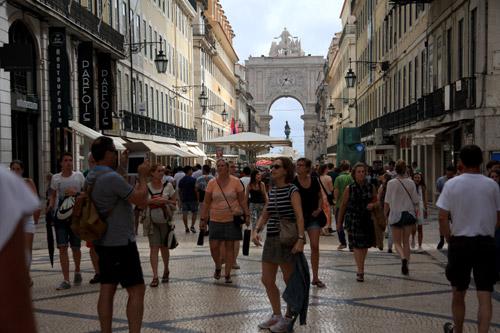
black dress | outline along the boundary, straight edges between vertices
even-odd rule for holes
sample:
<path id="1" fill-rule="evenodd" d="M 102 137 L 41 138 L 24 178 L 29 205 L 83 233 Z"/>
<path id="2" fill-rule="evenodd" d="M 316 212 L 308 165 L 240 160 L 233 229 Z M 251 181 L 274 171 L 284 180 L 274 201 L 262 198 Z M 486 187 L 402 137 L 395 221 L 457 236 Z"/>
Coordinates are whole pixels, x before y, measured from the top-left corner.
<path id="1" fill-rule="evenodd" d="M 373 246 L 375 241 L 374 226 L 371 217 L 371 212 L 367 209 L 367 205 L 373 201 L 373 185 L 365 181 L 362 185 L 355 182 L 349 186 L 349 198 L 345 215 L 345 228 L 352 236 L 352 244 L 354 248 L 369 248 Z"/>

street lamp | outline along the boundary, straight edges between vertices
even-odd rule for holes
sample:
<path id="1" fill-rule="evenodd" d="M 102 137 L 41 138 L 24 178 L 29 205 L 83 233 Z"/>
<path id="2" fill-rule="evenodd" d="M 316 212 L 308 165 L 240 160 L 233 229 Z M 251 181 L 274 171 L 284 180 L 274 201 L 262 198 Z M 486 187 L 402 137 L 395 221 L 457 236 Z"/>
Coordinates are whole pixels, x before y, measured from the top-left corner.
<path id="1" fill-rule="evenodd" d="M 167 69 L 168 60 L 162 49 L 160 49 L 160 50 L 156 55 L 154 61 L 158 73 L 165 73 Z"/>
<path id="2" fill-rule="evenodd" d="M 204 113 L 206 112 L 207 106 L 208 98 L 206 93 L 204 84 L 202 84 L 201 92 L 199 97 L 198 97 L 200 104 L 201 110 L 202 108 L 202 113 Z"/>
<path id="3" fill-rule="evenodd" d="M 353 88 L 355 84 L 356 80 L 356 76 L 351 67 L 350 67 L 345 77 L 346 83 L 347 88 Z"/>
<path id="4" fill-rule="evenodd" d="M 221 112 L 222 120 L 225 122 L 227 120 L 228 114 L 226 111 L 226 106 L 224 103 L 224 107 L 222 113 Z"/>
<path id="5" fill-rule="evenodd" d="M 380 67 L 383 72 L 385 72 L 389 69 L 390 65 L 388 61 L 378 62 L 370 61 L 358 60 L 352 61 L 350 57 L 349 60 L 349 69 L 345 77 L 347 88 L 353 88 L 355 84 L 356 80 L 356 76 L 353 70 L 352 69 L 351 65 L 353 62 L 356 63 L 366 64 L 370 66 L 370 70 L 375 70 L 378 64 L 379 65 L 380 63 Z"/>
<path id="6" fill-rule="evenodd" d="M 286 136 L 286 139 L 289 139 L 289 136 L 291 132 L 291 129 L 288 123 L 288 122 L 287 120 L 284 128 L 284 132 Z"/>

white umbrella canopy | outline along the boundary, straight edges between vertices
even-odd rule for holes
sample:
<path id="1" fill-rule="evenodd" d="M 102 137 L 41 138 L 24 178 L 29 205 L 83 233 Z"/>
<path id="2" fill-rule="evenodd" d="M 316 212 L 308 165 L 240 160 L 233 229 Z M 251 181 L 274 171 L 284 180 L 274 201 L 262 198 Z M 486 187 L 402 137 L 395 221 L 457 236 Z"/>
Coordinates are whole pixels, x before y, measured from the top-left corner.
<path id="1" fill-rule="evenodd" d="M 228 145 L 242 149 L 248 151 L 257 152 L 265 150 L 275 146 L 292 146 L 292 142 L 288 139 L 279 138 L 251 132 L 244 132 L 236 134 L 210 139 L 203 142 L 203 144 L 220 145 Z"/>

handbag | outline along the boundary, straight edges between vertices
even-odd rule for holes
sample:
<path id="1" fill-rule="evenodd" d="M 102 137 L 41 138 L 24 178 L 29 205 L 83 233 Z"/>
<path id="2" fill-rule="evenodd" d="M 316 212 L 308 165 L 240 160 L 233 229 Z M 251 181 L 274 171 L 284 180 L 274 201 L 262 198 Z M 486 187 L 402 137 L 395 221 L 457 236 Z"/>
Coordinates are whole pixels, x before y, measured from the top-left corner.
<path id="1" fill-rule="evenodd" d="M 317 178 L 322 188 L 326 194 L 327 198 L 327 200 L 330 206 L 333 206 L 334 204 L 334 198 L 333 194 L 328 192 L 322 183 L 319 177 Z"/>
<path id="2" fill-rule="evenodd" d="M 238 227 L 245 223 L 244 215 L 240 214 L 236 215 L 233 212 L 233 223 Z M 216 181 L 217 185 L 218 185 L 225 200 L 228 206 L 232 213 L 232 211 L 231 206 L 228 201 L 222 188 L 218 182 L 219 181 Z"/>
<path id="3" fill-rule="evenodd" d="M 249 254 L 250 240 L 251 236 L 251 232 L 250 228 L 246 227 L 244 231 L 243 240 L 242 253 L 244 256 L 248 256 Z"/>
<path id="4" fill-rule="evenodd" d="M 414 203 L 409 192 L 399 178 L 398 180 L 404 189 L 413 205 L 414 205 L 415 217 L 411 213 L 407 211 L 403 211 L 401 214 L 401 218 L 399 222 L 403 225 L 408 225 L 415 224 L 417 221 L 415 216 L 416 216 L 418 216 L 418 211 L 417 204 Z"/>
<path id="5" fill-rule="evenodd" d="M 282 218 L 279 212 L 279 208 L 277 204 L 277 195 L 275 192 L 274 199 L 275 207 L 277 212 L 280 225 L 280 231 L 279 235 L 281 244 L 288 247 L 293 246 L 297 242 L 298 238 L 298 231 L 296 222 L 286 218 Z"/>
<path id="6" fill-rule="evenodd" d="M 167 235 L 166 235 L 164 244 L 167 248 L 172 250 L 176 248 L 179 244 L 176 238 L 174 230 L 175 228 L 169 224 L 168 227 Z"/>

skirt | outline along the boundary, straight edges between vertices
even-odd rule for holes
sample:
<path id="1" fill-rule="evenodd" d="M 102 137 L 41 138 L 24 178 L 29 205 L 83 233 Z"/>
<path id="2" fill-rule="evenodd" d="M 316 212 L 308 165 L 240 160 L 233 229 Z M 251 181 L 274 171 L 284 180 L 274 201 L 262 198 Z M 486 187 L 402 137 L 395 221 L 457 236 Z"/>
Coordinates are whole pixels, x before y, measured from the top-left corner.
<path id="1" fill-rule="evenodd" d="M 291 251 L 293 247 L 284 246 L 280 243 L 280 239 L 279 235 L 275 236 L 267 236 L 264 245 L 262 255 L 262 262 L 270 263 L 275 264 L 282 264 L 289 263 L 293 262 L 293 255 Z"/>
<path id="2" fill-rule="evenodd" d="M 167 223 L 151 223 L 151 231 L 148 235 L 148 238 L 150 247 L 153 246 L 164 246 L 164 244 L 168 231 L 169 227 Z"/>
<path id="3" fill-rule="evenodd" d="M 209 240 L 242 240 L 242 230 L 241 226 L 236 226 L 233 221 L 227 222 L 219 222 L 209 221 Z"/>

